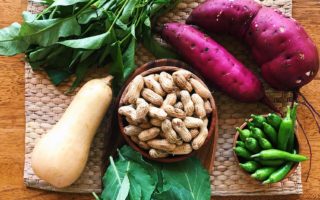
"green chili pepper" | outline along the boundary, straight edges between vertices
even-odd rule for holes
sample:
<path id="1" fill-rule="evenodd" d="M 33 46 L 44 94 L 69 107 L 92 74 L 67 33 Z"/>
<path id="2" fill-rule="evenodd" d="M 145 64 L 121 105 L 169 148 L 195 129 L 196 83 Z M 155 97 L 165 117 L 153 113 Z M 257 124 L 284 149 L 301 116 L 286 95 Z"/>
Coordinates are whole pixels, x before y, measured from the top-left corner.
<path id="1" fill-rule="evenodd" d="M 270 125 L 267 123 L 263 122 L 263 128 L 264 132 L 267 136 L 267 137 L 271 142 L 274 146 L 277 146 L 277 133 L 275 129 Z"/>
<path id="2" fill-rule="evenodd" d="M 257 153 L 261 151 L 261 149 L 259 145 L 257 140 L 254 138 L 249 137 L 249 138 L 246 139 L 245 143 L 245 147 L 250 151 L 254 153 Z"/>
<path id="3" fill-rule="evenodd" d="M 249 122 L 247 118 L 245 121 L 247 123 L 247 127 L 250 129 L 252 128 L 250 127 L 255 127 L 255 126 L 250 120 Z"/>
<path id="4" fill-rule="evenodd" d="M 272 167 L 279 166 L 285 163 L 285 161 L 281 160 L 263 160 L 255 158 L 254 160 L 264 166 L 268 166 Z"/>
<path id="5" fill-rule="evenodd" d="M 252 134 L 250 130 L 246 129 L 241 129 L 237 127 L 236 129 L 239 133 L 240 138 L 244 143 L 246 140 L 246 138 L 250 137 Z"/>
<path id="6" fill-rule="evenodd" d="M 245 148 L 245 143 L 242 141 L 237 141 L 236 143 L 236 147 L 237 146 Z"/>
<path id="7" fill-rule="evenodd" d="M 279 159 L 288 161 L 299 162 L 307 160 L 308 158 L 302 155 L 289 153 L 288 152 L 276 149 L 270 149 L 268 150 L 264 150 L 257 154 L 252 155 L 251 158 L 259 158 L 263 160 L 270 160 Z"/>
<path id="8" fill-rule="evenodd" d="M 257 179 L 255 180 L 263 181 L 267 179 L 274 171 L 276 171 L 277 168 L 275 167 L 266 167 L 258 169 L 255 171 L 256 172 L 252 174 L 251 177 Z"/>
<path id="9" fill-rule="evenodd" d="M 239 164 L 241 168 L 250 173 L 252 173 L 256 171 L 259 167 L 259 163 L 258 163 L 254 161 L 249 161 L 245 163 L 241 163 Z"/>
<path id="10" fill-rule="evenodd" d="M 265 138 L 265 135 L 261 129 L 256 127 L 251 127 L 250 129 L 252 133 L 252 137 L 256 139 L 261 138 Z"/>
<path id="11" fill-rule="evenodd" d="M 268 115 L 266 119 L 267 119 L 267 123 L 271 125 L 277 130 L 279 130 L 281 122 L 282 122 L 282 118 L 278 115 L 274 113 L 272 113 L 268 114 Z"/>
<path id="12" fill-rule="evenodd" d="M 260 137 L 259 139 L 258 137 L 258 141 L 261 148 L 265 150 L 270 149 L 274 148 L 273 147 L 271 143 L 265 138 Z"/>
<path id="13" fill-rule="evenodd" d="M 290 114 L 291 118 L 293 122 L 292 129 L 293 129 L 292 134 L 290 134 L 288 141 L 287 147 L 287 151 L 289 152 L 293 152 L 294 147 L 295 131 L 295 127 L 297 112 L 298 103 L 294 103 L 293 107 Z"/>
<path id="14" fill-rule="evenodd" d="M 242 147 L 235 147 L 234 150 L 236 154 L 240 157 L 244 158 L 248 160 L 251 160 L 251 153 L 246 149 Z"/>
<path id="15" fill-rule="evenodd" d="M 278 137 L 278 141 L 277 145 L 278 149 L 285 151 L 287 150 L 288 143 L 290 136 L 291 135 L 292 135 L 294 130 L 293 127 L 294 124 L 292 120 L 290 115 L 291 111 L 290 107 L 288 105 L 288 108 L 286 116 L 281 123 L 279 130 Z"/>
<path id="16" fill-rule="evenodd" d="M 286 176 L 290 171 L 292 167 L 293 163 L 294 162 L 289 162 L 287 163 L 282 167 L 277 170 L 271 174 L 267 180 L 263 182 L 263 184 L 274 183 L 278 182 L 285 178 Z"/>
<path id="17" fill-rule="evenodd" d="M 265 117 L 261 115 L 257 115 L 251 114 L 251 118 L 253 119 L 252 122 L 256 127 L 262 128 L 263 126 L 263 122 L 266 122 L 266 118 Z"/>

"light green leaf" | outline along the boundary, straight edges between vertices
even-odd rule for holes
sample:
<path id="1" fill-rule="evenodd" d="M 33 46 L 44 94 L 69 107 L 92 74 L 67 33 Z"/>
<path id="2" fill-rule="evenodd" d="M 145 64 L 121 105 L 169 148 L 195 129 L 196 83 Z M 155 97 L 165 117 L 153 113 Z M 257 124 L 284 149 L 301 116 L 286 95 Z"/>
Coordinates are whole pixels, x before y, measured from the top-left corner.
<path id="1" fill-rule="evenodd" d="M 144 24 L 145 26 L 150 28 L 151 26 L 151 22 L 149 17 L 147 17 L 144 22 Z"/>
<path id="2" fill-rule="evenodd" d="M 66 40 L 58 43 L 72 48 L 81 49 L 92 49 L 90 50 L 99 49 L 107 42 L 106 40 L 110 32 L 108 32 L 98 35 L 80 39 Z"/>
<path id="3" fill-rule="evenodd" d="M 109 1 L 105 3 L 102 5 L 100 5 L 98 9 L 95 9 L 89 8 L 81 13 L 79 14 L 78 18 L 78 22 L 81 24 L 86 24 L 93 20 L 95 20 L 102 17 L 106 15 L 104 11 L 110 9 L 108 8 L 114 4 L 116 0 L 109 0 Z"/>
<path id="4" fill-rule="evenodd" d="M 172 164 L 168 164 L 163 167 L 162 172 L 164 183 L 164 191 L 168 191 L 173 185 L 179 188 L 181 187 L 190 192 L 193 200 L 210 200 L 211 193 L 210 186 L 210 180 L 208 172 L 202 166 L 199 160 L 195 158 L 191 158 L 184 161 Z"/>
<path id="5" fill-rule="evenodd" d="M 89 0 L 55 0 L 51 6 L 49 7 L 60 6 L 68 6 L 73 5 L 79 3 L 85 2 L 89 2 Z"/>
<path id="6" fill-rule="evenodd" d="M 127 175 L 126 173 L 122 181 L 118 195 L 116 199 L 117 200 L 126 200 L 127 197 L 129 193 L 130 187 L 130 182 L 128 177 L 128 173 Z M 129 169 L 130 165 L 128 165 L 127 172 Z"/>
<path id="7" fill-rule="evenodd" d="M 29 45 L 30 44 L 23 39 L 18 37 L 21 26 L 17 23 L 13 23 L 11 26 L 1 29 L 0 30 L 0 55 L 11 56 L 20 53 L 25 52 Z"/>
<path id="8" fill-rule="evenodd" d="M 31 22 L 35 20 L 37 16 L 36 14 L 33 14 L 29 12 L 25 11 L 22 13 L 23 20 L 27 22 Z"/>
<path id="9" fill-rule="evenodd" d="M 48 68 L 44 70 L 47 72 L 47 73 L 50 79 L 54 85 L 58 85 L 59 84 L 71 75 L 70 72 L 64 70 L 54 69 L 53 69 Z"/>
<path id="10" fill-rule="evenodd" d="M 37 20 L 30 22 L 24 22 L 21 27 L 19 37 L 24 38 L 24 40 L 31 44 L 34 44 L 42 46 L 49 46 L 57 42 L 59 38 L 66 37 L 74 35 L 80 35 L 81 31 L 81 28 L 77 21 L 75 16 L 67 18 L 59 19 Z"/>

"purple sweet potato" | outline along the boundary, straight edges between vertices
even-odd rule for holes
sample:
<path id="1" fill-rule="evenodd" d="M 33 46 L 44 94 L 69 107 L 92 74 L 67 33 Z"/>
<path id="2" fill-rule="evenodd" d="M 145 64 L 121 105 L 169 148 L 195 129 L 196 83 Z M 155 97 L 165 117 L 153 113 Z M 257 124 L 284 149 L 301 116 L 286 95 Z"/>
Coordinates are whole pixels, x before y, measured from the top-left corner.
<path id="1" fill-rule="evenodd" d="M 252 18 L 257 14 L 259 10 L 262 6 L 259 4 L 251 0 L 237 0 L 233 1 L 225 0 L 208 0 L 193 10 L 186 23 L 195 24 L 211 32 L 218 33 L 226 33 L 239 36 L 239 37 L 243 38 L 250 25 Z"/>
<path id="2" fill-rule="evenodd" d="M 191 26 L 179 23 L 169 23 L 164 25 L 161 35 L 165 40 L 175 48 L 186 61 L 190 63 L 192 67 L 199 71 L 205 78 L 231 97 L 244 102 L 254 102 L 262 100 L 265 98 L 265 93 L 261 83 L 257 77 L 248 69 L 228 52 L 227 50 L 203 33 Z"/>
<path id="3" fill-rule="evenodd" d="M 318 71 L 319 65 L 319 59 L 318 52 L 316 47 L 303 28 L 294 19 L 285 16 L 278 11 L 273 9 L 260 6 L 252 0 L 209 0 L 193 10 L 187 22 L 197 25 L 213 33 L 225 33 L 240 37 L 249 44 L 252 50 L 252 54 L 256 61 L 261 67 L 262 75 L 268 84 L 276 89 L 290 91 L 297 91 L 304 85 L 310 82 L 315 76 Z"/>
<path id="4" fill-rule="evenodd" d="M 288 17 L 270 8 L 262 7 L 251 23 L 246 35 L 245 39 L 251 48 L 256 62 L 260 64 L 263 78 L 273 87 L 280 90 L 296 90 L 308 83 L 313 79 L 317 72 L 319 67 L 319 60 L 317 48 L 305 31 L 294 19 Z"/>

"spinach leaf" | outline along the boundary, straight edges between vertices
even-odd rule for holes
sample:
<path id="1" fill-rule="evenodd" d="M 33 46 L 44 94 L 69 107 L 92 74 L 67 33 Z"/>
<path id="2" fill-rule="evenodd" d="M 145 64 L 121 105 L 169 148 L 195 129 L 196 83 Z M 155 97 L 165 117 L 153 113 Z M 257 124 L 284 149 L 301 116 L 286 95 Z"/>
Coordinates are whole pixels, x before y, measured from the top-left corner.
<path id="1" fill-rule="evenodd" d="M 106 43 L 106 39 L 110 33 L 111 32 L 107 32 L 102 34 L 84 38 L 80 39 L 76 39 L 66 40 L 58 43 L 65 46 L 77 49 L 92 49 L 90 50 L 96 49 L 100 49 Z"/>
<path id="2" fill-rule="evenodd" d="M 148 31 L 145 31 L 143 35 L 144 35 L 143 46 L 147 49 L 154 55 L 158 58 L 164 58 L 179 59 L 180 57 L 172 50 L 168 47 L 166 47 L 161 44 L 153 38 L 150 30 L 146 30 Z"/>
<path id="3" fill-rule="evenodd" d="M 143 42 L 147 48 L 160 57 L 174 58 L 174 54 L 157 43 L 153 40 L 151 32 L 154 19 L 160 13 L 180 0 L 54 0 L 43 0 L 41 2 L 48 6 L 40 13 L 36 15 L 28 12 L 23 13 L 23 22 L 21 26 L 15 22 L 9 27 L 0 30 L 0 55 L 13 55 L 24 52 L 28 61 L 33 69 L 41 69 L 46 71 L 54 84 L 58 84 L 67 79 L 72 75 L 76 75 L 76 79 L 72 86 L 71 90 L 78 86 L 85 76 L 89 68 L 95 66 L 107 66 L 109 72 L 115 77 L 114 84 L 115 88 L 119 89 L 127 77 L 132 73 L 136 66 L 134 58 L 137 44 Z"/>
<path id="4" fill-rule="evenodd" d="M 136 40 L 133 36 L 128 47 L 124 53 L 123 56 L 123 63 L 125 67 L 124 70 L 124 77 L 125 79 L 134 71 L 136 67 L 135 60 L 135 54 L 136 44 Z"/>
<path id="5" fill-rule="evenodd" d="M 1 29 L 0 30 L 0 55 L 10 56 L 15 55 L 22 52 L 26 51 L 29 45 L 30 44 L 23 39 L 24 38 L 19 38 L 18 36 L 21 26 L 21 25 L 17 23 L 13 23 L 11 26 Z"/>
<path id="6" fill-rule="evenodd" d="M 19 36 L 17 37 L 22 38 L 30 44 L 32 44 L 46 47 L 54 44 L 58 42 L 59 38 L 76 35 L 74 36 L 81 35 L 81 28 L 77 21 L 75 16 L 63 19 L 33 20 L 35 21 L 25 21 L 22 25 L 20 29 Z"/>

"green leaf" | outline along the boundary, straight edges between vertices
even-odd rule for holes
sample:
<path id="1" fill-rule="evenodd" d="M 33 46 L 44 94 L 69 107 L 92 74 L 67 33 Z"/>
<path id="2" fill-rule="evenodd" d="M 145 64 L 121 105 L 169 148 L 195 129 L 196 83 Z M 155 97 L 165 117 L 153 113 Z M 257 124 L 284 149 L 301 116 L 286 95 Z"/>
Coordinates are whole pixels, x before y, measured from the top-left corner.
<path id="1" fill-rule="evenodd" d="M 187 190 L 183 188 L 179 187 L 179 188 L 173 185 L 173 186 L 169 187 L 171 188 L 167 190 L 160 193 L 154 193 L 153 198 L 155 200 L 194 200 L 194 199 L 191 193 Z"/>
<path id="2" fill-rule="evenodd" d="M 126 23 L 128 23 L 130 18 L 131 17 L 133 16 L 136 4 L 138 3 L 138 0 L 129 0 L 129 1 L 124 8 L 121 15 L 119 19 L 123 22 Z"/>
<path id="3" fill-rule="evenodd" d="M 113 88 L 117 91 L 119 90 L 124 80 L 124 69 L 123 58 L 119 42 L 115 42 L 117 43 L 112 44 L 111 55 L 112 61 L 111 65 L 109 69 L 109 73 L 115 77 L 115 80 L 116 81 L 112 82 L 116 84 L 113 84 Z"/>
<path id="4" fill-rule="evenodd" d="M 70 72 L 62 70 L 54 69 L 53 69 L 47 68 L 49 69 L 45 69 L 45 70 L 47 73 L 50 79 L 54 85 L 58 85 L 59 84 L 69 77 L 71 76 Z"/>
<path id="5" fill-rule="evenodd" d="M 12 23 L 11 26 L 1 29 L 0 30 L 0 55 L 10 56 L 15 55 L 22 52 L 26 51 L 29 45 L 28 41 L 27 43 L 23 38 L 20 38 L 18 37 L 21 26 L 21 25 L 17 23 Z"/>
<path id="6" fill-rule="evenodd" d="M 116 200 L 126 200 L 127 197 L 129 193 L 130 186 L 129 177 L 128 179 L 128 174 L 125 174 L 125 175 L 122 181 L 119 192 L 117 196 Z"/>
<path id="7" fill-rule="evenodd" d="M 124 77 L 125 79 L 135 70 L 136 66 L 135 61 L 135 57 L 136 41 L 134 37 L 133 36 L 129 45 L 123 55 L 124 73 Z"/>
<path id="8" fill-rule="evenodd" d="M 148 173 L 144 166 L 140 164 L 133 161 L 121 159 L 115 162 L 110 157 L 110 165 L 108 168 L 106 173 L 103 178 L 104 187 L 109 189 L 104 190 L 101 196 L 103 200 L 114 200 L 118 195 L 124 178 L 127 174 L 130 184 L 130 188 L 129 193 L 130 199 L 136 200 L 134 199 L 150 200 L 152 194 L 155 188 L 156 182 L 153 177 L 153 175 Z"/>
<path id="9" fill-rule="evenodd" d="M 36 20 L 31 22 L 27 22 L 27 21 L 23 23 L 20 30 L 19 37 L 22 38 L 29 43 L 42 46 L 49 46 L 57 42 L 59 38 L 71 36 L 76 35 L 80 35 L 81 31 L 81 28 L 77 21 L 75 16 L 67 18 L 61 19 Z"/>
<path id="10" fill-rule="evenodd" d="M 64 40 L 66 41 L 58 42 L 58 43 L 63 45 L 69 47 L 77 49 L 89 49 L 93 50 L 95 49 L 99 49 L 107 42 L 106 40 L 110 33 L 111 32 L 108 32 L 98 35 L 84 38 L 80 39 Z"/>
<path id="11" fill-rule="evenodd" d="M 91 0 L 55 0 L 53 4 L 50 5 L 50 7 L 59 6 L 68 6 L 73 5 L 79 3 L 85 2 L 89 2 Z"/>
<path id="12" fill-rule="evenodd" d="M 184 161 L 172 164 L 166 164 L 163 168 L 162 172 L 164 183 L 164 191 L 170 190 L 173 185 L 177 187 L 182 187 L 190 192 L 193 200 L 210 200 L 211 193 L 210 186 L 210 180 L 208 172 L 202 166 L 199 160 L 195 158 L 191 158 Z"/>
<path id="13" fill-rule="evenodd" d="M 169 48 L 162 45 L 152 37 L 151 32 L 152 31 L 145 31 L 143 35 L 144 35 L 143 39 L 144 37 L 143 43 L 144 47 L 148 49 L 155 57 L 160 58 L 165 58 L 178 59 L 180 58 L 174 51 Z"/>
<path id="14" fill-rule="evenodd" d="M 106 15 L 104 11 L 109 9 L 110 6 L 114 4 L 116 0 L 109 0 L 109 1 L 103 4 L 104 5 L 99 5 L 99 8 L 97 9 L 89 8 L 84 11 L 83 12 L 79 14 L 78 18 L 78 22 L 81 24 L 85 24 L 89 23 L 89 22 L 97 19 L 103 17 L 101 16 L 105 17 Z"/>

